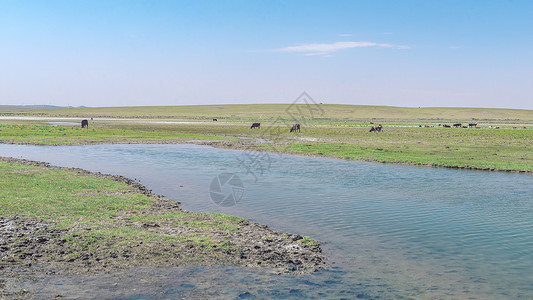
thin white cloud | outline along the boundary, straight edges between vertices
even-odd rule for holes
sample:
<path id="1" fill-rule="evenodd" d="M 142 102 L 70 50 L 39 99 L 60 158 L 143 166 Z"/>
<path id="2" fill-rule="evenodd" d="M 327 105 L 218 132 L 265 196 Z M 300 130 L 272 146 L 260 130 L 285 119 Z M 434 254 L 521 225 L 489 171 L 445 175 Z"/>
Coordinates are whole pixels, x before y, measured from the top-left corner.
<path id="1" fill-rule="evenodd" d="M 338 36 L 343 37 L 350 37 L 353 35 L 351 34 L 338 34 Z"/>
<path id="2" fill-rule="evenodd" d="M 291 52 L 302 53 L 307 56 L 320 55 L 328 55 L 334 52 L 341 50 L 353 48 L 374 47 L 388 48 L 401 49 L 408 49 L 408 46 L 396 45 L 383 43 L 367 42 L 365 41 L 361 42 L 347 41 L 345 42 L 337 42 L 329 44 L 321 44 L 317 43 L 313 44 L 304 44 L 296 46 L 291 46 L 275 50 L 279 52 Z"/>

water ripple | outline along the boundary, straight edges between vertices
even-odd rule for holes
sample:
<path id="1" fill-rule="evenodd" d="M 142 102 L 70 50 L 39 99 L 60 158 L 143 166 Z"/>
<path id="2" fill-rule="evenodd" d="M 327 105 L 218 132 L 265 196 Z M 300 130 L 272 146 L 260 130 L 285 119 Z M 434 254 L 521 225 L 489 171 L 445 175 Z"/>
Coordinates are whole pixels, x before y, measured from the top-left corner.
<path id="1" fill-rule="evenodd" d="M 257 180 L 240 167 L 236 159 L 241 152 L 189 145 L 108 145 L 85 147 L 39 147 L 8 145 L 0 145 L 0 156 L 15 153 L 26 158 L 47 161 L 58 164 L 135 177 L 154 191 L 182 202 L 186 209 L 220 211 L 237 215 L 268 224 L 274 228 L 313 236 L 325 243 L 335 261 L 342 265 L 342 274 L 320 273 L 328 284 L 316 284 L 317 293 L 326 293 L 328 285 L 333 295 L 342 296 L 340 291 L 354 292 L 356 288 L 362 297 L 379 298 L 533 298 L 533 188 L 533 177 L 528 175 L 465 171 L 387 165 L 337 160 L 275 155 L 274 164 Z M 237 173 L 245 182 L 245 196 L 238 206 L 221 209 L 208 199 L 207 186 L 212 178 L 223 171 Z M 305 285 L 312 289 L 316 285 Z"/>

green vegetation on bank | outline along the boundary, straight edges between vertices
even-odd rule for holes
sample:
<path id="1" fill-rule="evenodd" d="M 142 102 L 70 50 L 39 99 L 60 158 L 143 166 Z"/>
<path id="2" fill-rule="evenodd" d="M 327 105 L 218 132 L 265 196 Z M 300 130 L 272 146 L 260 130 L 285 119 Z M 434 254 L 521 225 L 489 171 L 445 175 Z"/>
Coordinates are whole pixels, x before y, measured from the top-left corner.
<path id="1" fill-rule="evenodd" d="M 0 120 L 0 142 L 9 143 L 57 145 L 108 143 L 178 143 L 199 142 L 233 148 L 241 148 L 283 152 L 298 154 L 323 155 L 346 159 L 492 170 L 524 171 L 533 172 L 533 111 L 525 110 L 461 108 L 408 108 L 341 105 L 319 105 L 322 114 L 317 114 L 316 106 L 311 119 L 309 107 L 275 104 L 255 105 L 222 105 L 200 106 L 55 109 L 39 111 L 39 114 L 50 115 L 63 114 L 69 117 L 94 115 L 95 119 L 89 121 L 90 129 L 82 129 L 77 126 L 56 126 L 42 125 L 43 120 Z M 290 124 L 296 123 L 288 112 L 296 108 L 305 118 L 298 121 L 302 126 L 301 133 L 289 133 Z M 479 128 L 444 128 L 438 124 L 452 124 L 456 122 L 466 124 L 477 123 Z M 384 125 L 384 131 L 376 134 L 367 132 L 372 123 Z M 132 117 L 132 119 L 99 119 L 99 115 L 119 117 Z M 261 121 L 261 129 L 250 129 L 251 121 Z M 138 117 L 148 116 L 156 120 L 144 120 Z M 164 119 L 169 116 L 179 117 L 185 119 Z M 270 144 L 257 144 L 266 140 Z M 211 117 L 218 117 L 218 121 L 213 121 Z M 26 124 L 16 126 L 17 122 Z M 77 122 L 82 119 L 71 119 Z"/>
<path id="2" fill-rule="evenodd" d="M 283 150 L 290 153 L 324 155 L 342 158 L 394 163 L 402 163 L 493 170 L 533 171 L 533 130 L 527 129 L 489 129 L 419 128 L 405 128 L 385 127 L 384 131 L 378 134 L 369 133 L 368 130 L 352 130 L 350 139 L 340 133 L 336 136 L 343 136 L 332 141 L 309 143 L 296 142 L 286 146 Z"/>
<path id="3" fill-rule="evenodd" d="M 170 132 L 162 130 L 153 130 L 149 131 L 99 127 L 86 129 L 70 126 L 69 127 L 31 124 L 24 124 L 22 125 L 0 125 L 0 142 L 4 142 L 45 145 L 65 145 L 88 144 L 117 143 L 139 143 L 175 142 L 191 140 L 231 140 L 237 138 L 229 137 L 221 137 L 202 134 L 194 134 L 174 132 Z"/>
<path id="4" fill-rule="evenodd" d="M 218 214 L 195 213 L 176 211 L 160 215 L 147 212 L 157 199 L 141 193 L 135 188 L 123 182 L 114 181 L 106 177 L 96 177 L 80 170 L 50 169 L 37 166 L 20 165 L 12 162 L 0 161 L 0 187 L 0 200 L 0 216 L 16 215 L 20 217 L 37 218 L 45 222 L 53 223 L 55 228 L 61 230 L 69 230 L 67 234 L 61 237 L 73 246 L 93 247 L 115 241 L 116 250 L 121 250 L 127 243 L 182 242 L 195 244 L 204 243 L 211 247 L 222 246 L 223 243 L 213 241 L 207 238 L 200 241 L 195 233 L 187 233 L 179 235 L 167 234 L 151 231 L 144 227 L 134 225 L 146 221 L 160 219 L 170 219 L 175 226 L 211 228 L 231 231 L 238 230 L 237 224 L 244 219 Z"/>
<path id="5" fill-rule="evenodd" d="M 52 167 L 45 164 L 0 157 L 0 247 L 2 251 L 0 270 L 13 270 L 17 272 L 32 265 L 45 266 L 53 270 L 59 269 L 74 273 L 125 269 L 135 266 L 174 266 L 187 263 L 199 263 L 203 265 L 224 264 L 271 267 L 279 272 L 295 272 L 308 273 L 325 267 L 325 259 L 316 241 L 308 237 L 274 231 L 241 218 L 218 213 L 197 213 L 182 211 L 177 202 L 152 194 L 142 186 L 124 177 L 91 173 L 83 170 Z M 286 248 L 297 243 L 301 251 L 294 253 Z M 301 262 L 301 269 L 293 269 L 294 260 Z M 3 289 L 0 285 L 0 297 Z"/>

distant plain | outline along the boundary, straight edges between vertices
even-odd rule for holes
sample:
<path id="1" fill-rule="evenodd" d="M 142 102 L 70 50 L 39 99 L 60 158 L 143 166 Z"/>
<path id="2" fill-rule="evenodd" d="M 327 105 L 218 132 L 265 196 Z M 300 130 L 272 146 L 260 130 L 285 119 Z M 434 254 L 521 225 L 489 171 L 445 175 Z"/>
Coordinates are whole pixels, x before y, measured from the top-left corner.
<path id="1" fill-rule="evenodd" d="M 204 143 L 231 148 L 260 150 L 381 162 L 486 170 L 533 172 L 533 110 L 479 108 L 417 108 L 323 104 L 306 105 L 268 104 L 246 105 L 151 106 L 141 107 L 122 107 L 27 109 L 0 108 L 0 115 L 6 117 L 22 116 L 36 119 L 24 120 L 0 119 L 0 142 L 7 143 L 42 144 L 54 145 L 116 143 Z M 79 126 L 50 126 L 50 121 L 78 122 L 82 119 L 89 119 L 90 128 L 82 130 Z M 478 128 L 442 128 L 444 124 L 451 125 L 459 122 L 464 126 L 474 122 Z M 383 124 L 384 130 L 379 133 L 370 133 L 369 128 L 375 124 Z M 300 122 L 302 130 L 298 133 L 289 133 L 290 125 Z M 251 122 L 261 122 L 261 129 L 250 129 Z"/>

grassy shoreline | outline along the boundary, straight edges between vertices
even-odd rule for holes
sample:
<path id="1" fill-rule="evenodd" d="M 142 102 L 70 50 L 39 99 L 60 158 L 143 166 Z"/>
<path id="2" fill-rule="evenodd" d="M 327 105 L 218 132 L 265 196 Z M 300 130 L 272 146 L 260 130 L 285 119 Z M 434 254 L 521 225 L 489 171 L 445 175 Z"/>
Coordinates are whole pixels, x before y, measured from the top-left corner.
<path id="1" fill-rule="evenodd" d="M 2 288 L 2 278 L 34 272 L 56 270 L 74 274 L 107 272 L 139 266 L 175 266 L 185 264 L 216 265 L 233 265 L 245 267 L 264 267 L 277 273 L 305 274 L 327 267 L 318 242 L 310 238 L 272 230 L 265 226 L 237 217 L 216 213 L 194 213 L 181 210 L 178 202 L 153 194 L 143 186 L 125 177 L 89 172 L 81 169 L 54 167 L 44 163 L 10 158 L 0 157 L 0 248 L 3 254 L 0 260 L 0 296 L 14 296 Z"/>
<path id="2" fill-rule="evenodd" d="M 42 110 L 0 111 L 0 114 L 12 116 L 43 117 L 53 120 L 54 116 L 72 118 L 71 122 L 92 118 L 89 129 L 82 129 L 77 126 L 48 126 L 46 120 L 14 120 L 0 119 L 0 143 L 47 145 L 72 145 L 130 143 L 190 143 L 211 145 L 217 147 L 320 156 L 387 163 L 494 171 L 533 173 L 533 111 L 512 109 L 456 108 L 415 108 L 322 104 L 317 105 L 259 104 L 244 105 L 200 105 L 196 106 L 146 107 L 59 108 Z M 448 123 L 477 124 L 477 128 L 444 128 L 438 125 Z M 368 133 L 368 127 L 379 122 L 384 126 L 384 131 L 378 134 Z M 296 122 L 301 123 L 303 130 L 299 133 L 289 133 L 290 126 Z M 261 121 L 261 130 L 250 130 L 250 123 Z M 270 144 L 262 144 L 266 139 Z M 111 119 L 102 119 L 103 115 Z"/>
<path id="3" fill-rule="evenodd" d="M 493 171 L 533 173 L 533 129 L 527 129 L 453 128 L 431 127 L 402 127 L 385 124 L 384 131 L 378 134 L 368 132 L 368 123 L 348 126 L 303 124 L 301 133 L 293 134 L 289 133 L 285 124 L 266 123 L 263 129 L 250 131 L 248 123 L 200 122 L 185 124 L 162 124 L 95 121 L 89 130 L 73 127 L 52 126 L 39 124 L 0 124 L 0 143 L 43 145 L 80 145 L 126 143 L 189 143 L 209 145 L 217 147 L 258 151 L 268 151 L 304 155 L 326 156 L 336 158 L 398 164 Z M 267 139 L 270 143 L 260 143 Z"/>

